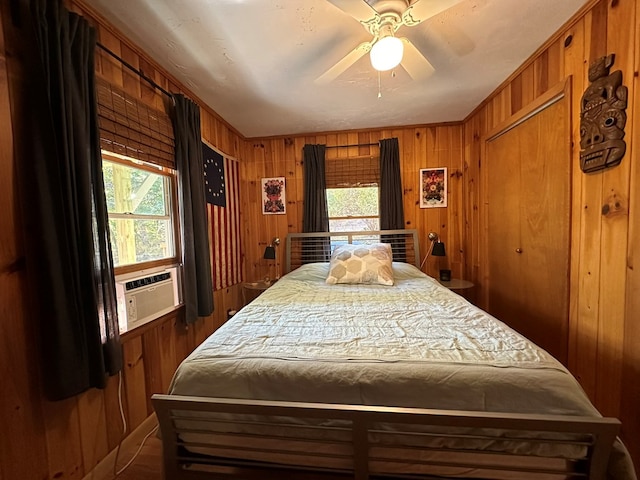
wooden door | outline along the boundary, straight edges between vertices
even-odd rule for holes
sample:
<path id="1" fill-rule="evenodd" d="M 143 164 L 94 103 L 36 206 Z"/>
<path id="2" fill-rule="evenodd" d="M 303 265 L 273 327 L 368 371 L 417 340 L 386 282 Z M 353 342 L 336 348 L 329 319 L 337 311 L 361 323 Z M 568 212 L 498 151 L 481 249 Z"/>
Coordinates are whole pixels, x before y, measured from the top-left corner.
<path id="1" fill-rule="evenodd" d="M 532 115 L 522 118 L 503 132 L 487 140 L 488 190 L 488 226 L 489 312 L 532 340 L 566 364 L 568 344 L 568 333 L 570 214 L 570 132 L 568 120 L 568 98 L 563 96 Z"/>
<path id="2" fill-rule="evenodd" d="M 513 160 L 520 153 L 520 142 L 518 137 L 503 135 L 495 140 L 488 151 L 489 165 L 489 202 L 488 233 L 490 280 L 489 299 L 490 313 L 514 327 L 516 326 L 506 319 L 517 319 L 522 308 L 522 299 L 525 293 L 522 289 L 520 266 L 512 254 L 521 244 L 520 220 L 521 212 L 521 170 L 519 162 Z"/>

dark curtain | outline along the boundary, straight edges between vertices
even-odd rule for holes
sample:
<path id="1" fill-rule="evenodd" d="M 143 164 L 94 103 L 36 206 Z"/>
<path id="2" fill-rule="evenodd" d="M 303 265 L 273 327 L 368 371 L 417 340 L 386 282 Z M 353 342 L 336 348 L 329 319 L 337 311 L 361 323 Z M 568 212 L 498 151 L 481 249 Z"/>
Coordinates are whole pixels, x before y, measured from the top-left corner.
<path id="1" fill-rule="evenodd" d="M 52 400 L 67 398 L 93 387 L 104 388 L 108 376 L 122 369 L 122 353 L 119 335 L 113 270 L 98 132 L 95 94 L 94 55 L 96 32 L 84 19 L 51 0 L 35 0 L 30 3 L 30 10 L 20 26 L 26 82 L 17 89 L 15 101 L 26 108 L 18 121 L 17 136 L 18 176 L 25 231 L 25 252 L 31 288 L 37 301 L 33 305 L 43 356 L 42 374 L 46 396 Z"/>
<path id="2" fill-rule="evenodd" d="M 398 138 L 382 139 L 380 145 L 380 226 L 381 230 L 389 230 L 404 229 L 403 194 L 400 171 Z M 383 235 L 381 241 L 391 244 L 393 253 L 394 261 L 406 261 L 406 249 L 404 236 L 398 235 Z"/>
<path id="3" fill-rule="evenodd" d="M 175 141 L 176 168 L 178 172 L 178 180 L 183 256 L 183 298 L 185 306 L 185 320 L 187 324 L 195 322 L 199 316 L 208 316 L 214 311 L 213 290 L 210 257 L 210 252 L 204 183 L 204 171 L 200 125 L 200 110 L 197 104 L 182 95 L 174 95 L 175 104 L 172 110 L 172 119 Z"/>
<path id="4" fill-rule="evenodd" d="M 326 145 L 318 145 L 306 144 L 303 149 L 304 193 L 303 220 L 303 232 L 307 233 L 316 232 L 329 232 L 329 222 L 326 192 L 325 155 Z M 328 239 L 322 242 L 303 242 L 302 249 L 302 263 L 328 261 L 330 256 L 330 243 Z"/>

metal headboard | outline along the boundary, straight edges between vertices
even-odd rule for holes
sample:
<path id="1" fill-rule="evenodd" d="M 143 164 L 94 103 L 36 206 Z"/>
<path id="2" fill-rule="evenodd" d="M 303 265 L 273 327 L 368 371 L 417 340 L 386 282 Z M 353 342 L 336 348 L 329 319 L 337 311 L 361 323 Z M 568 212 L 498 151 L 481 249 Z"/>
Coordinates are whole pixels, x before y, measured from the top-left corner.
<path id="1" fill-rule="evenodd" d="M 398 230 L 336 232 L 289 233 L 286 239 L 286 253 L 285 274 L 297 268 L 303 264 L 315 262 L 328 262 L 332 251 L 339 244 L 369 244 L 382 242 L 391 244 L 394 256 L 393 260 L 413 264 L 420 269 L 420 256 L 417 229 L 400 229 Z"/>

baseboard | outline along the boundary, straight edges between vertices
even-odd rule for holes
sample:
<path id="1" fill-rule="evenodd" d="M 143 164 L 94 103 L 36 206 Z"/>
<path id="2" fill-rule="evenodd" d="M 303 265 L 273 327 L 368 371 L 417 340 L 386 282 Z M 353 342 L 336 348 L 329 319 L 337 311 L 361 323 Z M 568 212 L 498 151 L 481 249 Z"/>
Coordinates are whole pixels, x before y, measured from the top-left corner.
<path id="1" fill-rule="evenodd" d="M 122 441 L 120 449 L 119 468 L 126 464 L 130 459 L 130 457 L 123 458 L 122 452 L 135 452 L 147 434 L 153 430 L 157 425 L 157 420 L 155 412 L 146 419 L 129 435 Z M 114 464 L 116 460 L 116 456 L 118 449 L 113 450 L 94 467 L 82 480 L 112 480 L 115 478 L 114 471 Z"/>

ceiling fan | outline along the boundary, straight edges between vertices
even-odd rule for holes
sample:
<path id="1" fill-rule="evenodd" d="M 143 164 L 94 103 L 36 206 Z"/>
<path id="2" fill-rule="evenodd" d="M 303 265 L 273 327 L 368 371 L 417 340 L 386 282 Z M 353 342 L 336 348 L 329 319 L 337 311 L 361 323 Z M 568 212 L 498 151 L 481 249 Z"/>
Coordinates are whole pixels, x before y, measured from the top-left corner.
<path id="1" fill-rule="evenodd" d="M 400 64 L 414 80 L 421 80 L 432 74 L 435 69 L 420 51 L 405 37 L 399 38 L 394 35 L 401 26 L 412 27 L 435 16 L 463 0 L 386 0 L 327 0 L 332 4 L 359 21 L 372 36 L 370 41 L 361 43 L 317 79 L 316 83 L 325 84 L 334 80 L 367 53 L 370 53 L 373 67 L 380 71 L 389 70 Z"/>

